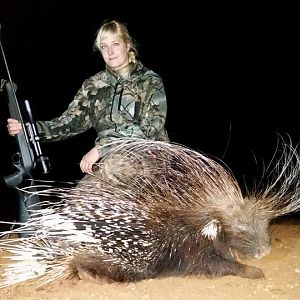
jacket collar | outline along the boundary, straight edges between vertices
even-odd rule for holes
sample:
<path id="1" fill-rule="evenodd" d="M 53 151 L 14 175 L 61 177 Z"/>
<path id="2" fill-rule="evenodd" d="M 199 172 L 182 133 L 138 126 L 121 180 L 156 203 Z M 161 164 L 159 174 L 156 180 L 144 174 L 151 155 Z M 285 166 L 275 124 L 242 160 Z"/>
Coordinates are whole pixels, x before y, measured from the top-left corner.
<path id="1" fill-rule="evenodd" d="M 110 80 L 110 82 L 114 85 L 118 82 L 122 81 L 122 78 L 118 77 L 114 71 L 108 66 L 106 64 L 106 72 Z M 135 64 L 133 69 L 131 70 L 130 77 L 134 77 L 137 75 L 141 74 L 144 68 L 143 64 L 139 61 L 138 60 Z"/>

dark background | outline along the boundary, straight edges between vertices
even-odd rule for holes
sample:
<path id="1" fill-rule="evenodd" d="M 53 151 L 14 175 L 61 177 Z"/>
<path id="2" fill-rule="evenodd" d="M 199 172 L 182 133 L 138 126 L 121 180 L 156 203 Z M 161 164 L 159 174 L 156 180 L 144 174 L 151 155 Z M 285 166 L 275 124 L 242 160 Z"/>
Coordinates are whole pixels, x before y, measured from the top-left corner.
<path id="1" fill-rule="evenodd" d="M 29 99 L 36 119 L 44 120 L 53 118 L 63 112 L 85 79 L 104 68 L 100 53 L 92 51 L 95 33 L 105 19 L 118 19 L 126 23 L 131 34 L 138 41 L 140 57 L 144 65 L 158 73 L 163 78 L 168 100 L 167 128 L 172 141 L 183 144 L 223 160 L 230 168 L 240 182 L 250 187 L 261 171 L 262 162 L 268 163 L 275 151 L 279 134 L 290 136 L 294 144 L 299 142 L 298 108 L 299 92 L 299 34 L 295 7 L 272 6 L 242 6 L 216 5 L 190 4 L 186 1 L 173 4 L 151 1 L 124 2 L 110 1 L 34 1 L 0 0 L 1 39 L 12 79 L 18 86 L 17 95 L 19 102 Z M 93 147 L 95 135 L 92 130 L 66 141 L 42 145 L 43 152 L 49 156 L 53 167 L 52 180 L 76 180 L 82 176 L 78 165 L 83 155 Z M 8 114 L 7 100 L 3 92 L 0 98 L 1 177 L 15 171 L 10 158 L 16 150 L 15 140 L 6 133 L 6 121 Z M 15 194 L 1 182 L 0 199 L 1 218 L 10 218 L 15 209 L 14 204 Z M 0 78 L 8 79 L 2 57 L 0 67 Z"/>

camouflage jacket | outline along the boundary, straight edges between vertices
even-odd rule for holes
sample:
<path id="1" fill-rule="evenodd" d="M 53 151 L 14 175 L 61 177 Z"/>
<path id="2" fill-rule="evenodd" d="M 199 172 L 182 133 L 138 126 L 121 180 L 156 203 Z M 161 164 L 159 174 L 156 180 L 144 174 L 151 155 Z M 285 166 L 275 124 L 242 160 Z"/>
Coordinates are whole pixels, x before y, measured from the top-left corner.
<path id="1" fill-rule="evenodd" d="M 122 79 L 120 80 L 108 69 L 104 70 L 85 80 L 65 112 L 59 117 L 55 118 L 50 121 L 37 121 L 37 127 L 42 141 L 55 141 L 62 140 L 83 132 L 93 127 L 96 131 L 98 135 L 95 144 L 100 146 L 110 142 L 113 138 L 128 137 L 133 137 L 150 139 L 155 140 L 169 141 L 168 135 L 165 126 L 167 107 L 165 92 L 161 78 L 154 72 L 146 68 L 139 61 L 132 72 L 129 80 Z"/>

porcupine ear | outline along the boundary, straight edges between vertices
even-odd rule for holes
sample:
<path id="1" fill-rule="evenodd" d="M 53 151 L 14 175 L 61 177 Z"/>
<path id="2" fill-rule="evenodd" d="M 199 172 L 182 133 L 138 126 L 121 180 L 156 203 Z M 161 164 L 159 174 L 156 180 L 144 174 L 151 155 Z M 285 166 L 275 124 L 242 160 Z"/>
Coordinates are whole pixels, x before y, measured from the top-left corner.
<path id="1" fill-rule="evenodd" d="M 220 221 L 218 219 L 214 218 L 205 225 L 204 226 L 201 231 L 202 235 L 207 238 L 211 240 L 216 240 L 221 231 L 222 226 Z"/>

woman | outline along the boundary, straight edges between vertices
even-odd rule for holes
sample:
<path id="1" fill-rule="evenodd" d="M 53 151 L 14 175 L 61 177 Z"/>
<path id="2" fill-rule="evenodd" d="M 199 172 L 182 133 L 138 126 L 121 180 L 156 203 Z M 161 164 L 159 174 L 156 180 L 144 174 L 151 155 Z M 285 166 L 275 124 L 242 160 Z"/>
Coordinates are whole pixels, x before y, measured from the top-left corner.
<path id="1" fill-rule="evenodd" d="M 165 126 L 167 107 L 165 92 L 161 77 L 145 67 L 138 59 L 136 46 L 125 25 L 118 21 L 113 20 L 103 24 L 98 31 L 95 42 L 95 46 L 101 53 L 106 65 L 105 69 L 85 80 L 66 111 L 61 116 L 48 121 L 36 121 L 41 141 L 56 141 L 68 138 L 85 131 L 92 127 L 96 130 L 98 136 L 92 149 L 84 155 L 80 163 L 80 167 L 83 172 L 92 174 L 92 165 L 101 158 L 101 146 L 117 138 L 132 137 L 163 141 L 169 141 L 168 135 Z M 9 118 L 7 124 L 9 134 L 13 136 L 21 130 L 22 126 L 17 120 Z"/>

